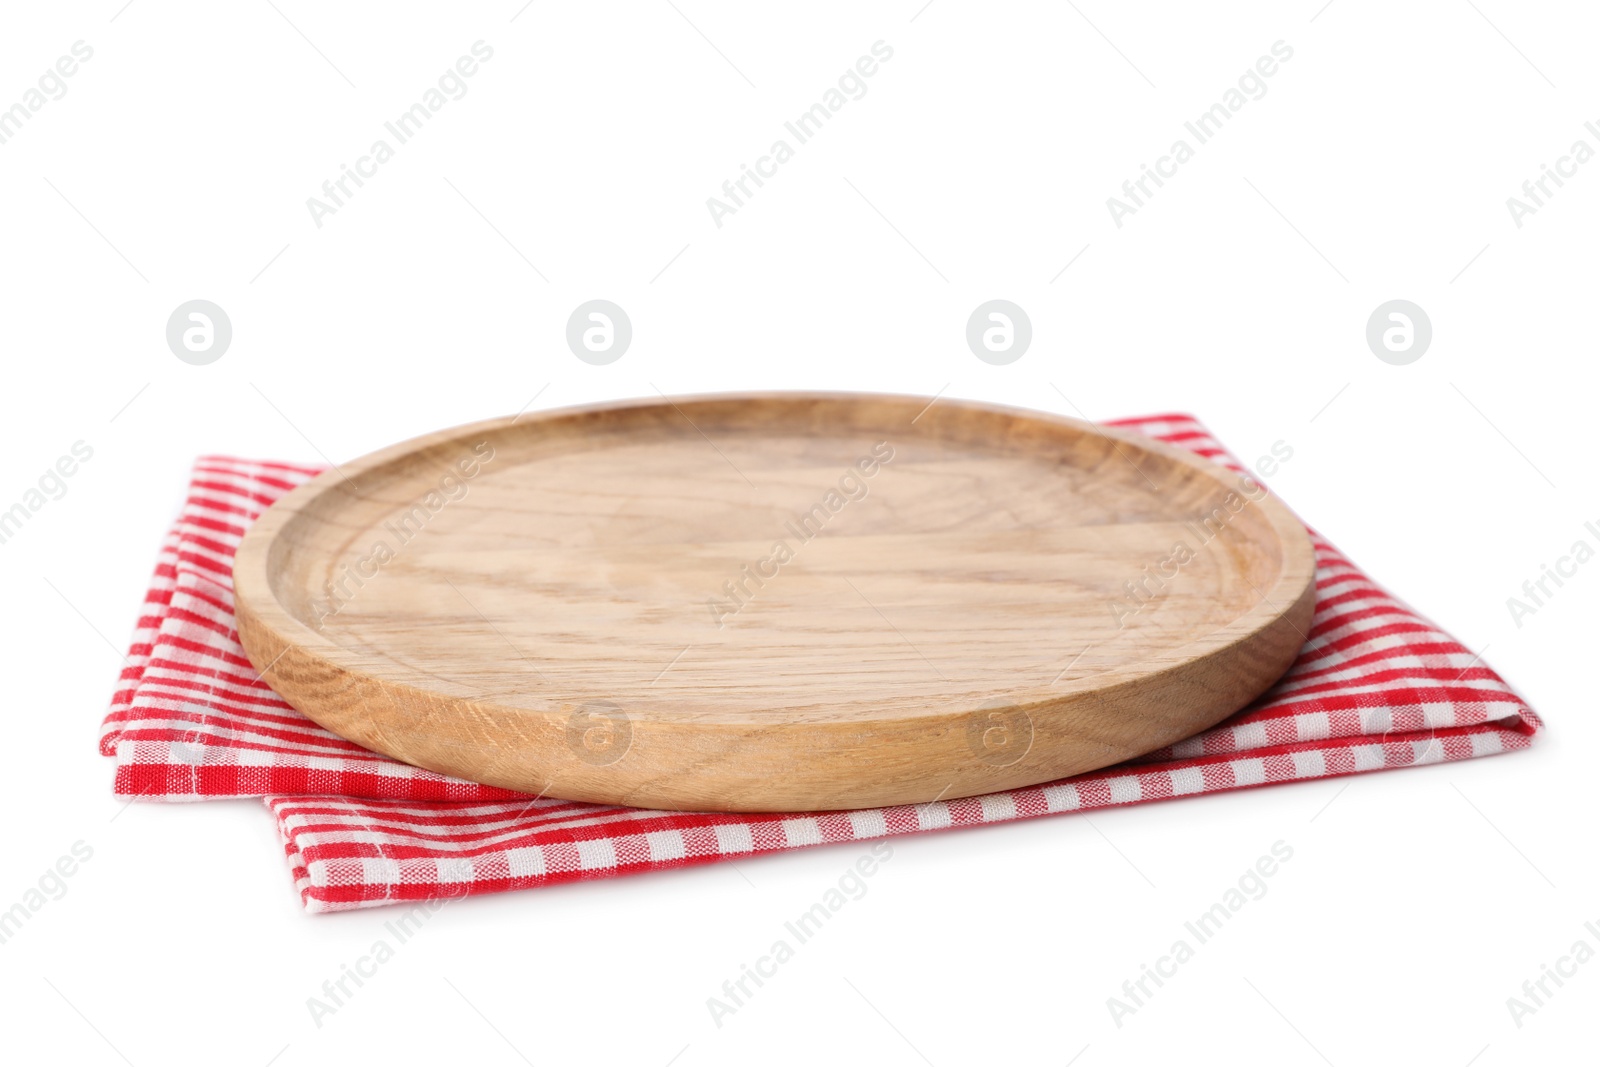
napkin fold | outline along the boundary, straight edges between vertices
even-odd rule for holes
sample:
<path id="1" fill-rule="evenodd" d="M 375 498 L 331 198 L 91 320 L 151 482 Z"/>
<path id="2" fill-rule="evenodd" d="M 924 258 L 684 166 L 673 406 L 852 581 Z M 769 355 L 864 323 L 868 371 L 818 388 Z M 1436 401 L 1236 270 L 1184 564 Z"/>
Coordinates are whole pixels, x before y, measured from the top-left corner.
<path id="1" fill-rule="evenodd" d="M 233 612 L 231 561 L 244 531 L 271 503 L 322 468 L 208 455 L 196 461 L 184 510 L 165 541 L 100 738 L 101 753 L 116 760 L 115 793 L 132 799 L 172 801 L 261 796 L 275 817 L 302 904 L 313 913 L 440 899 L 681 866 L 817 845 L 984 824 L 1197 794 L 1486 756 L 1527 747 L 1541 723 L 1535 713 L 1478 656 L 1376 584 L 1315 532 L 1317 603 L 1305 646 L 1286 676 L 1253 704 L 1210 730 L 1132 762 L 1044 785 L 928 804 L 814 814 L 684 813 L 586 804 L 525 795 L 440 775 L 381 756 L 327 732 L 283 702 L 252 667 L 239 644 Z M 1182 447 L 1242 473 L 1244 469 L 1192 416 L 1165 415 L 1107 423 Z"/>

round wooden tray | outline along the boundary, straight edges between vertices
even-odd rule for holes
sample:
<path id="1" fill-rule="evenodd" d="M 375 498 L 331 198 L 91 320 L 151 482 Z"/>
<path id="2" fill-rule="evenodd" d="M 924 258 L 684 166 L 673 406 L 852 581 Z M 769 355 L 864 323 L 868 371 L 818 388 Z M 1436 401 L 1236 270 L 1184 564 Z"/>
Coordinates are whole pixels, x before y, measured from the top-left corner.
<path id="1" fill-rule="evenodd" d="M 1256 483 L 1187 452 L 1076 420 L 967 402 L 875 395 L 762 394 L 627 402 L 483 422 L 393 446 L 317 477 L 270 507 L 242 540 L 234 571 L 239 632 L 252 663 L 288 702 L 334 733 L 408 763 L 487 784 L 566 799 L 683 810 L 818 810 L 929 802 L 1050 781 L 1145 754 L 1217 723 L 1272 685 L 1297 655 L 1313 610 L 1314 557 L 1304 526 Z"/>

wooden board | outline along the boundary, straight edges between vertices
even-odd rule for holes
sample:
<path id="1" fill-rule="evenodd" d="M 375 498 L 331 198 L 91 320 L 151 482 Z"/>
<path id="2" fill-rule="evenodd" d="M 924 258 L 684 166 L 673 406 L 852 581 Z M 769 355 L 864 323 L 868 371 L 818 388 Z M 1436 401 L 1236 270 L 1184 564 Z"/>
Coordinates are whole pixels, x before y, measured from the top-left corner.
<path id="1" fill-rule="evenodd" d="M 1146 754 L 1219 722 L 1271 685 L 1296 657 L 1312 614 L 1314 558 L 1304 526 L 1253 481 L 1169 446 L 1069 419 L 966 402 L 874 395 L 763 394 L 628 402 L 483 422 L 396 445 L 322 475 L 273 504 L 243 539 L 234 568 L 240 636 L 253 664 L 288 702 L 331 731 L 393 758 L 451 775 L 549 797 L 682 810 L 818 810 L 929 802 L 1045 782 Z"/>

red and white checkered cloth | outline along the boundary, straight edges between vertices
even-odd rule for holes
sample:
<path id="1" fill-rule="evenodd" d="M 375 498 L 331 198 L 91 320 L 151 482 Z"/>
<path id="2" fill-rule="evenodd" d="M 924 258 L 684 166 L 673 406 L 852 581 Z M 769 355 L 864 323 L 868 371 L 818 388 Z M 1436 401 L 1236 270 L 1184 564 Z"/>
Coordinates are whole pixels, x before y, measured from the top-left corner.
<path id="1" fill-rule="evenodd" d="M 317 473 L 319 468 L 207 456 L 197 462 L 183 514 L 166 540 L 102 734 L 101 752 L 116 759 L 116 794 L 172 801 L 261 795 L 277 819 L 297 887 L 308 911 L 325 912 L 598 878 L 821 844 L 1004 821 L 1187 795 L 1491 755 L 1526 747 L 1541 721 L 1504 681 L 1466 648 L 1382 589 L 1315 533 L 1318 599 L 1308 642 L 1288 674 L 1261 699 L 1215 728 L 1137 761 L 1045 785 L 925 805 L 814 814 L 699 814 L 621 808 L 530 797 L 435 774 L 375 754 L 323 730 L 281 701 L 249 665 L 234 631 L 231 573 L 233 555 L 245 529 L 271 502 Z M 1171 415 L 1111 422 L 1243 470 L 1190 416 Z"/>

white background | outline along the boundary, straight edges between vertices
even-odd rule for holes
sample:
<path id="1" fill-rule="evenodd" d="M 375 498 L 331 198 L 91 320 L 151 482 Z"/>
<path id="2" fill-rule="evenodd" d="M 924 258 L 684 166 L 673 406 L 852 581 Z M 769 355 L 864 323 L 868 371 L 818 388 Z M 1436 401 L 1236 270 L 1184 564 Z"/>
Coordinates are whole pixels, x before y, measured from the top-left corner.
<path id="1" fill-rule="evenodd" d="M 15 902 L 79 839 L 94 856 L 0 953 L 0 1047 L 7 1062 L 175 1064 L 466 1063 L 1236 1063 L 1243 1048 L 1274 1064 L 1491 1064 L 1591 1060 L 1600 963 L 1589 964 L 1519 1029 L 1505 1002 L 1600 920 L 1600 870 L 1593 847 L 1597 561 L 1517 628 L 1505 602 L 1600 519 L 1592 465 L 1598 160 L 1516 228 L 1505 202 L 1600 119 L 1592 7 L 1483 1 L 1181 4 L 733 4 L 705 0 L 408 5 L 98 0 L 95 4 L 6 6 L 0 27 L 0 107 L 15 103 L 79 39 L 94 56 L 0 151 L 0 310 L 5 378 L 0 507 L 9 507 L 80 438 L 95 456 L 0 554 L 6 721 L 0 909 Z M 1190 410 L 1249 462 L 1281 438 L 1295 449 L 1272 487 L 1335 544 L 1498 668 L 1549 721 L 1531 753 L 901 840 L 869 889 L 719 1030 L 704 1005 L 859 857 L 855 845 L 468 901 L 449 907 L 320 1029 L 305 1002 L 382 934 L 385 910 L 314 918 L 301 913 L 269 815 L 254 801 L 120 808 L 94 740 L 156 549 L 197 452 L 336 461 L 436 428 L 518 410 L 651 394 L 777 388 L 860 389 L 979 398 L 1098 418 Z M 1295 854 L 1252 903 L 1139 1013 L 1115 1027 L 1105 1003 L 1280 838 Z M 880 39 L 895 50 L 867 87 L 719 230 L 704 204 Z M 1295 51 L 1256 99 L 1119 230 L 1105 204 L 1280 39 Z M 481 38 L 495 57 L 320 230 L 304 205 Z M 1433 319 L 1433 347 L 1409 367 L 1380 363 L 1363 340 L 1370 311 L 1393 297 L 1417 301 Z M 595 296 L 626 307 L 636 335 L 622 360 L 594 368 L 565 349 L 566 316 Z M 1028 309 L 1034 345 L 1009 367 L 980 363 L 963 342 L 967 315 L 995 296 Z M 235 339 L 215 365 L 186 366 L 164 344 L 167 315 L 194 297 L 226 308 Z"/>

